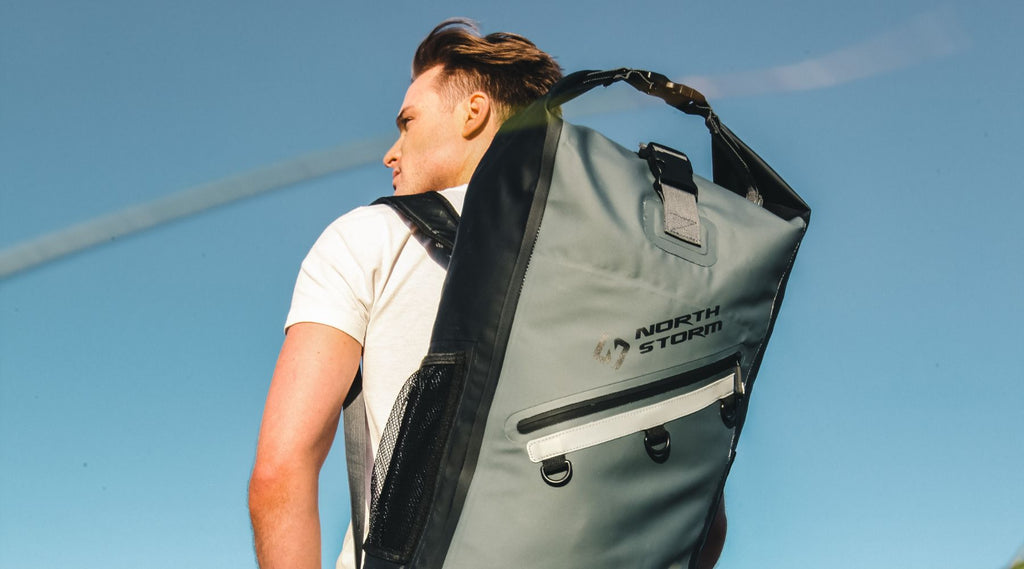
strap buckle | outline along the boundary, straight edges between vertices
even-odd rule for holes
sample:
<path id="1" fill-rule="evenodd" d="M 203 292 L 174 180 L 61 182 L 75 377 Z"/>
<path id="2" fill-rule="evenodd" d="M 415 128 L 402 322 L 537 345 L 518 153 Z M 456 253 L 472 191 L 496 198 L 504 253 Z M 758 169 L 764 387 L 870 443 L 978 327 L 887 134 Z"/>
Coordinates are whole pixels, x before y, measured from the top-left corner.
<path id="1" fill-rule="evenodd" d="M 693 178 L 692 164 L 685 154 L 665 146 L 652 142 L 641 146 L 638 155 L 647 161 L 655 180 L 654 188 L 662 198 L 664 210 L 665 232 L 675 237 L 698 247 L 702 247 L 702 235 L 697 204 L 697 196 L 698 190 Z"/>

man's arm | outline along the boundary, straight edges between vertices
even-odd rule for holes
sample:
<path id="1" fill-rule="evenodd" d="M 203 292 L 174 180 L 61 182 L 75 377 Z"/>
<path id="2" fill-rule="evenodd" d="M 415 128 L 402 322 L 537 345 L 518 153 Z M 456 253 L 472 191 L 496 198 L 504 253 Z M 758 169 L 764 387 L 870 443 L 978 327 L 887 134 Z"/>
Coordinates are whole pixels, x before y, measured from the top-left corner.
<path id="1" fill-rule="evenodd" d="M 259 436 L 256 460 L 249 487 L 249 508 L 254 531 L 257 558 L 262 569 L 319 569 L 322 563 L 318 492 L 319 473 L 335 436 L 344 401 L 359 365 L 362 346 L 351 336 L 332 327 L 314 323 L 299 323 L 289 327 L 274 373 L 268 395 Z"/>

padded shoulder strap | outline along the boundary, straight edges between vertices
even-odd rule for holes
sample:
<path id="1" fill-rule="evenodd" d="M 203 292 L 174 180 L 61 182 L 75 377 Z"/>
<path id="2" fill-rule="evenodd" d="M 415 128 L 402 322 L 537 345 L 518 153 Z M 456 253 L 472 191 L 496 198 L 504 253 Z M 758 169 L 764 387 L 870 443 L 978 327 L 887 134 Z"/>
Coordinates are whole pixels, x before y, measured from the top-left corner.
<path id="1" fill-rule="evenodd" d="M 387 196 L 375 200 L 372 204 L 384 204 L 389 205 L 404 216 L 433 241 L 436 247 L 443 249 L 447 257 L 451 255 L 454 245 L 460 217 L 451 204 L 440 193 L 431 191 L 419 194 L 396 196 Z"/>
<path id="2" fill-rule="evenodd" d="M 366 493 L 366 450 L 368 435 L 362 391 L 361 375 L 358 371 L 343 407 L 345 445 L 351 504 L 351 518 L 355 548 L 355 567 L 359 569 L 362 565 L 362 558 Z M 452 253 L 460 217 L 451 204 L 439 192 L 428 192 L 420 194 L 381 197 L 372 204 L 386 204 L 400 213 L 431 239 L 435 246 L 443 251 L 446 264 Z"/>

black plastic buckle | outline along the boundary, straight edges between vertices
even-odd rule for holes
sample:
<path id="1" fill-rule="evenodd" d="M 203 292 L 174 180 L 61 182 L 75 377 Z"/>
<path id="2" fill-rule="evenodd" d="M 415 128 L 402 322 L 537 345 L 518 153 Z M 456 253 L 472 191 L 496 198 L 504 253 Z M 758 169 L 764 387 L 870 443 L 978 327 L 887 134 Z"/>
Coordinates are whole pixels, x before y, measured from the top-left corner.
<path id="1" fill-rule="evenodd" d="M 663 183 L 688 192 L 697 195 L 697 187 L 693 179 L 693 169 L 690 160 L 684 153 L 654 142 L 640 146 L 638 155 L 647 161 L 650 168 L 655 177 L 655 189 L 662 194 L 661 184 Z"/>
<path id="2" fill-rule="evenodd" d="M 735 427 L 739 418 L 740 407 L 746 394 L 746 388 L 742 378 L 741 369 L 738 361 L 734 373 L 734 387 L 733 394 L 720 401 L 720 410 L 721 418 L 725 427 L 730 429 Z"/>

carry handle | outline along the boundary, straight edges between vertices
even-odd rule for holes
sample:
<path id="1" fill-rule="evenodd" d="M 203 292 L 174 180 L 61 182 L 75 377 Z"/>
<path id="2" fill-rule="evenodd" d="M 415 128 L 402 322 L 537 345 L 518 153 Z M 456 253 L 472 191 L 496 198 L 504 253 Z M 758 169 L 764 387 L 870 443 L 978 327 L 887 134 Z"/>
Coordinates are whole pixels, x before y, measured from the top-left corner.
<path id="1" fill-rule="evenodd" d="M 547 113 L 558 115 L 557 108 L 597 86 L 607 86 L 618 81 L 624 81 L 644 93 L 660 98 L 672 107 L 689 114 L 702 116 L 711 135 L 713 176 L 714 182 L 742 196 L 787 220 L 799 217 L 809 222 L 809 207 L 770 166 L 724 125 L 713 111 L 703 94 L 693 88 L 673 82 L 663 75 L 653 72 L 628 68 L 621 68 L 607 71 L 580 71 L 569 75 L 553 86 L 543 101 Z"/>
<path id="2" fill-rule="evenodd" d="M 708 118 L 712 115 L 711 108 L 703 94 L 688 86 L 673 82 L 664 75 L 650 71 L 626 68 L 604 71 L 581 71 L 570 74 L 552 88 L 548 95 L 547 108 L 551 110 L 583 94 L 597 86 L 607 86 L 618 81 L 624 81 L 643 93 L 660 98 L 671 106 L 689 114 L 699 115 Z"/>
<path id="3" fill-rule="evenodd" d="M 721 158 L 729 162 L 734 178 L 728 188 L 760 205 L 763 201 L 755 179 L 733 136 L 721 123 L 702 93 L 688 86 L 673 82 L 664 75 L 655 72 L 626 68 L 604 71 L 585 70 L 573 73 L 565 77 L 550 90 L 545 104 L 549 112 L 598 86 L 608 86 L 618 81 L 624 81 L 643 93 L 660 98 L 674 108 L 688 114 L 702 116 L 711 135 L 713 149 L 716 145 L 723 150 Z M 713 160 L 718 171 L 718 153 L 713 152 Z"/>

